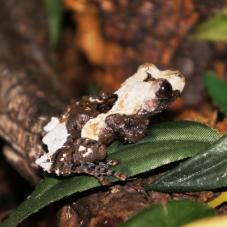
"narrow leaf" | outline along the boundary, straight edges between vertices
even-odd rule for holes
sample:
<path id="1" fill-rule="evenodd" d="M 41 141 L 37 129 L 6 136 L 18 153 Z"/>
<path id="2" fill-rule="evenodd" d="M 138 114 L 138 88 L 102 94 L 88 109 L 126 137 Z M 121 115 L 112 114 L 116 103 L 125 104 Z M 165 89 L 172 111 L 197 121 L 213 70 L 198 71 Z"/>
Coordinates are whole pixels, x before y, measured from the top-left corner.
<path id="1" fill-rule="evenodd" d="M 219 196 L 209 202 L 208 205 L 210 207 L 215 208 L 221 205 L 222 205 L 222 204 L 227 202 L 227 192 L 222 192 Z"/>
<path id="2" fill-rule="evenodd" d="M 175 227 L 179 227 L 191 221 L 205 217 L 209 217 L 215 215 L 215 211 L 207 206 L 203 204 L 194 201 L 186 200 L 179 200 L 177 201 L 171 201 L 164 205 L 156 204 L 150 207 L 143 210 L 135 216 L 130 219 L 121 225 L 121 227 Z"/>
<path id="3" fill-rule="evenodd" d="M 207 150 L 188 160 L 184 162 L 177 167 L 161 177 L 156 181 L 152 184 L 147 186 L 146 189 L 167 192 L 181 192 L 186 191 L 190 192 L 192 191 L 209 190 L 226 187 L 227 185 L 227 134 L 214 144 Z"/>
<path id="4" fill-rule="evenodd" d="M 113 168 L 119 170 L 127 174 L 129 177 L 146 172 L 162 165 L 189 157 L 191 157 L 204 150 L 221 137 L 216 131 L 204 125 L 198 123 L 186 121 L 187 122 L 179 122 L 165 123 L 156 125 L 152 125 L 149 129 L 146 137 L 138 143 L 133 145 L 127 145 L 117 142 L 113 143 L 109 148 L 109 152 L 108 159 L 115 159 L 119 161 L 119 165 Z M 57 178 L 47 177 L 37 186 L 35 190 L 10 216 L 2 225 L 0 223 L 0 227 L 15 226 L 29 216 L 46 206 L 65 197 L 100 186 L 95 178 L 87 176 L 73 176 L 75 177 L 61 178 Z"/>
<path id="5" fill-rule="evenodd" d="M 217 78 L 215 74 L 216 73 L 208 72 L 205 76 L 205 85 L 209 94 L 211 97 L 213 101 L 220 109 L 222 111 L 227 115 L 227 83 L 226 81 L 222 81 L 218 79 Z"/>
<path id="6" fill-rule="evenodd" d="M 44 0 L 44 5 L 46 9 L 48 15 L 49 33 L 49 37 L 51 46 L 54 48 L 57 46 L 60 36 L 62 19 L 63 15 L 62 5 L 62 1 L 60 0 Z"/>
<path id="7" fill-rule="evenodd" d="M 224 9 L 224 10 L 220 12 L 215 16 L 209 20 L 205 22 L 199 26 L 198 27 L 194 36 L 194 38 L 202 40 L 215 41 L 227 41 L 227 9 Z"/>

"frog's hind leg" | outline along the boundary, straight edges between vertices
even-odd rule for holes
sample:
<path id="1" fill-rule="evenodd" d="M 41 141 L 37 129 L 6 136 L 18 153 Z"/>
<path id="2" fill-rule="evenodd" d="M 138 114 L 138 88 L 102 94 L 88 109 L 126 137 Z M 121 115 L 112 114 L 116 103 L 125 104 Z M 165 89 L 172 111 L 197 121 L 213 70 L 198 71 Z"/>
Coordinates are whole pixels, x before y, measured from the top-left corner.
<path id="1" fill-rule="evenodd" d="M 109 180 L 106 178 L 111 176 L 116 178 L 122 181 L 125 181 L 127 177 L 126 175 L 120 172 L 115 171 L 110 169 L 110 167 L 116 165 L 116 161 L 112 160 L 107 160 L 109 161 L 98 161 L 93 163 L 89 162 L 81 163 L 81 167 L 78 167 L 77 168 L 77 172 L 81 168 L 81 172 L 86 173 L 93 176 L 97 178 L 102 185 L 106 185 L 110 184 Z"/>

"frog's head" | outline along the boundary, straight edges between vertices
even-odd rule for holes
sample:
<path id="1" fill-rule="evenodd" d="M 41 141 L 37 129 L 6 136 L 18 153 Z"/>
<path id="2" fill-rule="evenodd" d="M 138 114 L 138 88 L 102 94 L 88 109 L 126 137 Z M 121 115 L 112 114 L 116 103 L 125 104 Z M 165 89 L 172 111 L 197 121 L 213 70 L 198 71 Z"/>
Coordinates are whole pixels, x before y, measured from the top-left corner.
<path id="1" fill-rule="evenodd" d="M 175 70 L 167 70 L 161 71 L 154 65 L 150 63 L 147 63 L 140 66 L 135 74 L 127 79 L 123 84 L 121 88 L 116 93 L 119 97 L 123 97 L 126 92 L 130 93 L 130 105 L 131 109 L 138 109 L 138 107 L 134 107 L 133 105 L 139 106 L 139 113 L 154 114 L 163 110 L 167 108 L 168 104 L 181 94 L 185 85 L 185 79 L 183 75 L 179 71 Z M 129 109 L 128 105 L 126 109 Z"/>
<path id="2" fill-rule="evenodd" d="M 155 65 L 148 63 L 141 65 L 138 69 L 137 74 L 140 75 L 140 80 L 143 80 L 143 82 L 148 82 L 153 89 L 155 93 L 156 107 L 156 111 L 153 112 L 160 112 L 164 109 L 167 108 L 168 104 L 181 94 L 184 88 L 185 84 L 185 77 L 177 70 L 164 70 L 162 71 L 158 69 Z M 154 103 L 154 99 L 152 97 L 152 103 Z"/>
<path id="3" fill-rule="evenodd" d="M 136 75 L 138 80 L 146 82 L 152 81 L 153 82 L 153 86 L 157 85 L 158 89 L 157 94 L 161 98 L 165 98 L 165 95 L 168 99 L 172 92 L 174 96 L 174 93 L 178 93 L 180 95 L 184 88 L 185 84 L 185 77 L 177 70 L 162 70 L 164 71 L 159 70 L 156 66 L 150 63 L 145 63 L 139 67 Z"/>

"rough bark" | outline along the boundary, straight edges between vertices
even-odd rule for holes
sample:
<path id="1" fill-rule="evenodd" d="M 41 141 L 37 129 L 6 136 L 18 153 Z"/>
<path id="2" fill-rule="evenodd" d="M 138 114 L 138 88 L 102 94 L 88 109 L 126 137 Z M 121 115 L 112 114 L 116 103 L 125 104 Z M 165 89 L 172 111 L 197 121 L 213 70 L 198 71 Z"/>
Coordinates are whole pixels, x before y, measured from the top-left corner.
<path id="1" fill-rule="evenodd" d="M 18 2 L 15 0 L 6 1 L 2 0 L 0 10 L 0 105 L 0 134 L 14 149 L 14 151 L 8 149 L 4 152 L 7 158 L 18 171 L 32 183 L 36 183 L 38 180 L 34 166 L 34 159 L 42 153 L 42 146 L 40 138 L 41 129 L 47 118 L 54 114 L 59 112 L 64 105 L 64 98 L 67 98 L 66 89 L 61 84 L 57 75 L 56 64 L 54 58 L 50 53 L 48 45 L 47 34 L 47 17 L 42 10 L 36 11 L 43 5 L 38 1 L 31 1 L 27 0 Z"/>

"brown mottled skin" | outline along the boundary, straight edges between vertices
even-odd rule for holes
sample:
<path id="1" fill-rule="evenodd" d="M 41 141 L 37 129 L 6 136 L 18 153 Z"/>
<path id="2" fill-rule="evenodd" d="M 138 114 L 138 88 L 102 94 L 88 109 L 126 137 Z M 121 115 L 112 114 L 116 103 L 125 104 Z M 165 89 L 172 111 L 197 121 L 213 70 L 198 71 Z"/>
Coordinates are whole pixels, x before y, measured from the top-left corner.
<path id="1" fill-rule="evenodd" d="M 121 140 L 122 142 L 129 143 L 135 143 L 143 137 L 149 123 L 148 117 L 153 114 L 160 112 L 165 109 L 169 102 L 180 94 L 172 90 L 171 85 L 165 80 L 157 93 L 157 98 L 158 108 L 152 113 L 142 113 L 139 115 L 130 115 L 132 116 L 116 114 L 109 115 L 105 120 L 107 125 L 99 141 L 92 140 L 87 138 L 81 138 L 81 131 L 84 125 L 92 118 L 94 118 L 101 113 L 105 113 L 111 109 L 118 97 L 116 94 L 107 94 L 103 92 L 96 96 L 91 97 L 89 96 L 82 97 L 81 101 L 76 101 L 71 104 L 60 118 L 62 121 L 66 121 L 67 130 L 70 135 L 67 140 L 63 148 L 59 149 L 52 157 L 52 161 L 51 172 L 64 176 L 70 175 L 74 173 L 86 173 L 95 176 L 103 185 L 108 183 L 106 176 L 114 176 L 121 180 L 125 180 L 127 178 L 124 174 L 112 171 L 109 167 L 117 162 L 105 160 L 107 151 L 106 146 L 110 144 L 115 139 Z M 87 151 L 90 155 L 83 156 Z M 83 149 L 79 149 L 81 145 Z"/>

